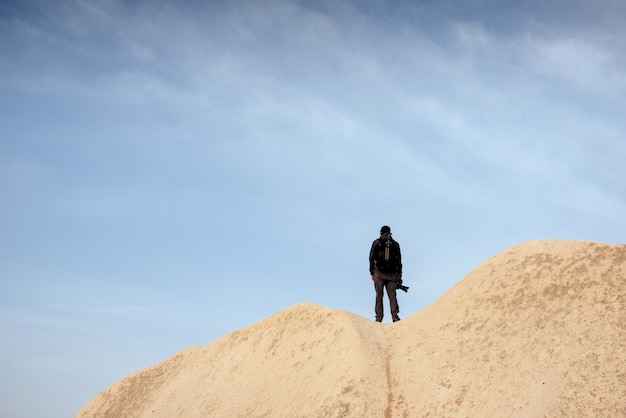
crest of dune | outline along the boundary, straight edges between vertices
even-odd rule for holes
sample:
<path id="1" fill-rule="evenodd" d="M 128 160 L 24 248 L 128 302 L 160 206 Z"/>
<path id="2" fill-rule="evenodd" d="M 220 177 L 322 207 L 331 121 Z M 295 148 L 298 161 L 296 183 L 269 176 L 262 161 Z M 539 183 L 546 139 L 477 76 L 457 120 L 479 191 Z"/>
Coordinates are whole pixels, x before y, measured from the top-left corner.
<path id="1" fill-rule="evenodd" d="M 299 303 L 245 328 L 226 335 L 201 347 L 190 347 L 157 364 L 127 376 L 102 391 L 79 412 L 78 417 L 455 417 L 626 416 L 626 246 L 576 241 L 545 240 L 520 243 L 484 261 L 428 307 L 397 323 L 383 325 L 342 310 L 325 308 L 309 303 Z"/>

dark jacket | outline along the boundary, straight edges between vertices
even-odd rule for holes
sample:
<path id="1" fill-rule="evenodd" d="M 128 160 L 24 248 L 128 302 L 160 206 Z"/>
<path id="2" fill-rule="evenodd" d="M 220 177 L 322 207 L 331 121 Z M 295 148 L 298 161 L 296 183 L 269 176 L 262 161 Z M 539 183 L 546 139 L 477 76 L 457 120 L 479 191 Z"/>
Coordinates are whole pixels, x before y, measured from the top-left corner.
<path id="1" fill-rule="evenodd" d="M 369 267 L 370 275 L 374 275 L 375 267 L 376 269 L 376 250 L 378 246 L 380 240 L 390 239 L 397 244 L 398 248 L 398 262 L 395 273 L 399 279 L 402 277 L 402 267 L 400 245 L 391 237 L 391 233 L 383 233 L 379 238 L 373 241 L 370 251 L 369 258 Z"/>

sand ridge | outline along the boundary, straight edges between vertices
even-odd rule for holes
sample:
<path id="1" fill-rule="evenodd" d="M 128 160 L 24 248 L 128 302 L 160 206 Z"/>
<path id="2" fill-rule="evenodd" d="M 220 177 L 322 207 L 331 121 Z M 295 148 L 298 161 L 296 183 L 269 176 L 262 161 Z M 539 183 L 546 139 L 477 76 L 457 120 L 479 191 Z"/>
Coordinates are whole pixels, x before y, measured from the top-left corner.
<path id="1" fill-rule="evenodd" d="M 429 306 L 395 324 L 380 324 L 345 311 L 299 303 L 249 326 L 223 336 L 202 347 L 190 347 L 161 362 L 121 379 L 96 396 L 79 412 L 78 417 L 392 417 L 491 416 L 529 417 L 544 416 L 626 416 L 626 246 L 577 241 L 546 240 L 521 243 L 487 259 Z"/>

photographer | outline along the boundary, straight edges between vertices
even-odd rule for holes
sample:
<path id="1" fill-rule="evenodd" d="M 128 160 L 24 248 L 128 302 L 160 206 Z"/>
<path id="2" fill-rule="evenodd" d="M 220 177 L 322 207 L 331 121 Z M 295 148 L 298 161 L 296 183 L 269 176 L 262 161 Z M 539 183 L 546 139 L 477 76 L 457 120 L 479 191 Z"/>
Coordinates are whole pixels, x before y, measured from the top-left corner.
<path id="1" fill-rule="evenodd" d="M 385 225 L 380 229 L 380 237 L 373 242 L 371 248 L 369 256 L 369 269 L 371 277 L 374 283 L 376 293 L 375 312 L 377 322 L 382 322 L 384 314 L 383 303 L 384 290 L 386 289 L 390 304 L 390 308 L 393 322 L 399 321 L 399 308 L 396 296 L 396 292 L 397 286 L 402 286 L 402 268 L 400 244 L 391 237 L 391 232 L 390 227 Z M 401 289 L 406 292 L 408 288 Z"/>

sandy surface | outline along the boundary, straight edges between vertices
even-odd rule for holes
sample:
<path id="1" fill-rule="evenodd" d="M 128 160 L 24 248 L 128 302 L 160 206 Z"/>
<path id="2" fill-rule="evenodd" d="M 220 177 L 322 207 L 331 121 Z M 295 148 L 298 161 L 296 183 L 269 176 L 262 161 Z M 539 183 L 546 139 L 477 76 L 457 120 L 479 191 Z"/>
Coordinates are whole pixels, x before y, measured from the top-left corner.
<path id="1" fill-rule="evenodd" d="M 486 260 L 427 308 L 395 324 L 380 324 L 348 312 L 305 303 L 294 305 L 250 326 L 221 337 L 203 347 L 190 347 L 159 363 L 117 381 L 90 401 L 77 417 L 503 417 L 626 417 L 626 245 L 554 240 L 525 242 L 510 248 Z"/>

